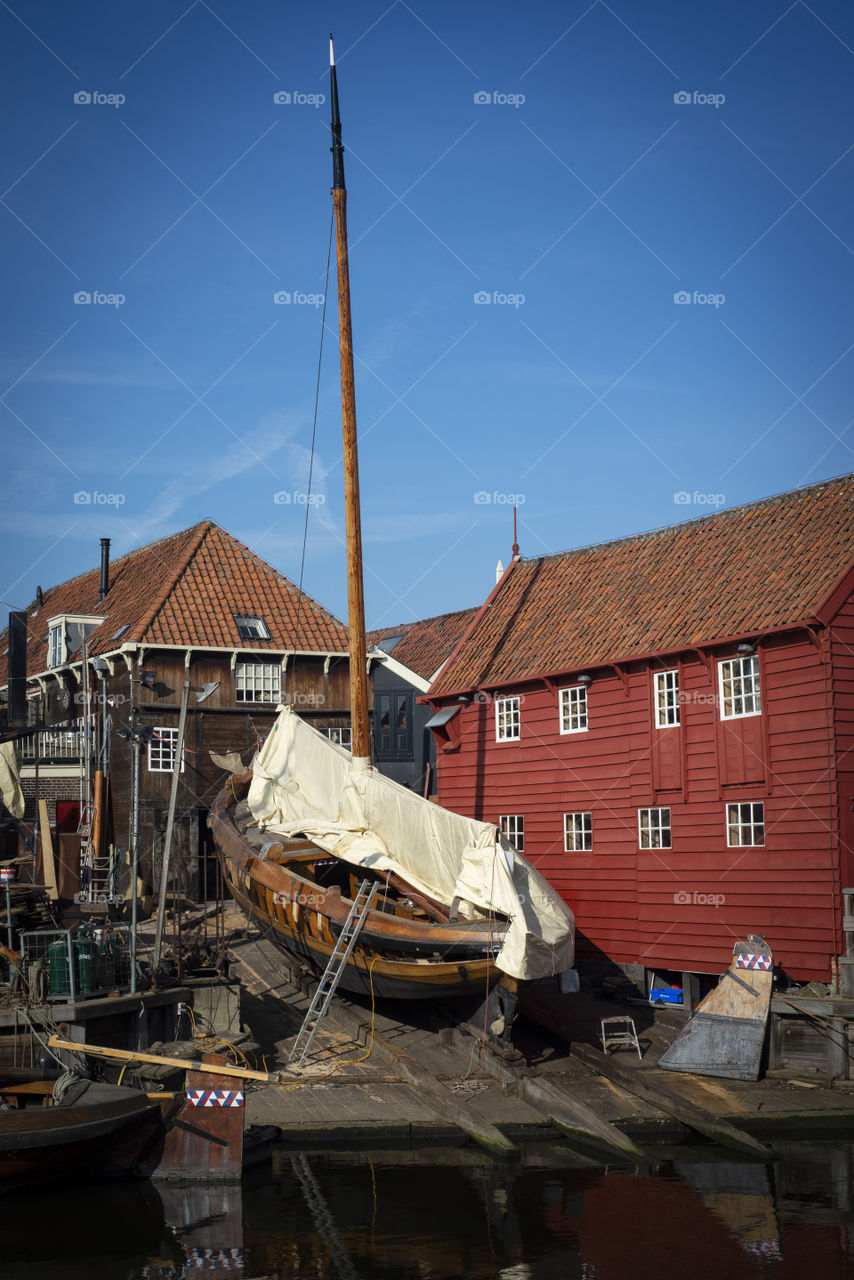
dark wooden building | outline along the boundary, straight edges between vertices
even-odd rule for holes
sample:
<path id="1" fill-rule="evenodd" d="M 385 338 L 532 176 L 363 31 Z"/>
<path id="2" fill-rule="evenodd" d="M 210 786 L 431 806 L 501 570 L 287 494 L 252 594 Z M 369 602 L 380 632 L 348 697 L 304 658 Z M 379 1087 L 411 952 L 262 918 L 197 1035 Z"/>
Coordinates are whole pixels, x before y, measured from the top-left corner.
<path id="1" fill-rule="evenodd" d="M 27 687 L 29 723 L 44 725 L 42 733 L 19 740 L 27 820 L 35 820 L 37 790 L 63 854 L 66 888 L 73 887 L 75 865 L 96 859 L 104 868 L 111 844 L 121 865 L 131 844 L 134 736 L 142 737 L 139 817 L 141 874 L 149 891 L 157 886 L 175 759 L 180 706 L 186 673 L 191 685 L 178 793 L 172 859 L 175 885 L 191 897 L 205 896 L 205 872 L 214 873 L 205 816 L 225 775 L 209 753 L 239 752 L 245 764 L 272 724 L 278 702 L 290 702 L 309 722 L 347 746 L 350 725 L 346 629 L 333 616 L 215 523 L 206 521 L 109 562 L 109 547 L 102 544 L 102 566 L 42 593 L 28 608 Z M 0 636 L 0 686 L 7 686 L 8 639 Z"/>
<path id="2" fill-rule="evenodd" d="M 549 557 L 513 561 L 426 695 L 439 717 L 439 798 L 446 807 L 499 824 L 563 895 L 576 915 L 581 959 L 599 957 L 648 969 L 717 974 L 728 964 L 734 942 L 749 932 L 764 934 L 780 967 L 797 980 L 830 979 L 845 950 L 842 891 L 854 882 L 854 477 L 850 476 L 655 532 Z"/>
<path id="3" fill-rule="evenodd" d="M 436 792 L 436 754 L 434 738 L 428 726 L 432 714 L 430 708 L 416 699 L 427 690 L 461 637 L 476 610 L 468 609 L 370 632 L 367 637 L 370 653 L 373 696 L 373 734 L 374 758 L 378 769 L 396 781 L 428 797 Z"/>

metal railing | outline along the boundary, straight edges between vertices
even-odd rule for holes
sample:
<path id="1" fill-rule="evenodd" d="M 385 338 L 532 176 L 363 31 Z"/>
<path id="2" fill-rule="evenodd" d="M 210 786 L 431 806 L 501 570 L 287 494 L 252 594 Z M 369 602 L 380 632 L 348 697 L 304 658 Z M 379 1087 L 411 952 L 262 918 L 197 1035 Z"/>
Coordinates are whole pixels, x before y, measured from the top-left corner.
<path id="1" fill-rule="evenodd" d="M 79 760 L 83 750 L 83 733 L 78 729 L 47 730 L 16 740 L 16 748 L 23 762 L 39 760 Z"/>

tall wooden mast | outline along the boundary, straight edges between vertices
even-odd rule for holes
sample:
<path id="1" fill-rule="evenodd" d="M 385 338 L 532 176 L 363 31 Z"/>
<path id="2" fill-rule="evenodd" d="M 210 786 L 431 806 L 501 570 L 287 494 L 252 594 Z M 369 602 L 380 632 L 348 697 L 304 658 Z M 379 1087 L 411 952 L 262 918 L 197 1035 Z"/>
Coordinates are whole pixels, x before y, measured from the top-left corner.
<path id="1" fill-rule="evenodd" d="M 347 558 L 350 700 L 352 732 L 352 751 L 354 759 L 370 760 L 370 743 L 368 719 L 367 671 L 357 439 L 346 217 L 346 194 L 336 72 L 332 39 L 330 35 L 330 56 L 333 175 L 332 197 L 334 206 L 338 284 L 339 328 L 345 493 L 346 552 Z"/>

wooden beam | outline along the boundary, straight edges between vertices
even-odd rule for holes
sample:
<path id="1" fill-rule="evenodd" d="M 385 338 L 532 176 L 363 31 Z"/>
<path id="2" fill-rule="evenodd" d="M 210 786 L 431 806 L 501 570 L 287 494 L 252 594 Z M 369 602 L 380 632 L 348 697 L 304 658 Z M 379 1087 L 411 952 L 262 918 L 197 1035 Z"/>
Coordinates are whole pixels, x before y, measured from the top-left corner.
<path id="1" fill-rule="evenodd" d="M 67 1040 L 53 1034 L 48 1040 L 48 1044 L 51 1048 L 111 1059 L 128 1063 L 140 1063 L 169 1066 L 177 1070 L 188 1070 L 201 1071 L 212 1074 L 258 1081 L 265 1083 L 280 1083 L 280 1077 L 276 1074 L 251 1070 L 232 1065 L 222 1066 L 196 1060 L 188 1060 L 159 1055 L 121 1050 Z"/>
<path id="2" fill-rule="evenodd" d="M 47 804 L 45 798 L 39 798 L 39 807 L 40 830 L 44 884 L 49 897 L 55 902 L 58 898 L 58 891 L 54 858 Z"/>

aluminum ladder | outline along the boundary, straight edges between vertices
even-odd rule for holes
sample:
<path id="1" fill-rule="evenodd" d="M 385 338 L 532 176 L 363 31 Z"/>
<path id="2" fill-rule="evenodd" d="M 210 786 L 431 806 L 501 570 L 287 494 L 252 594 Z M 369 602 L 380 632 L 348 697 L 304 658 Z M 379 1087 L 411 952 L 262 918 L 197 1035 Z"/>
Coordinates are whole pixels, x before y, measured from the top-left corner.
<path id="1" fill-rule="evenodd" d="M 343 928 L 334 947 L 315 994 L 310 1004 L 288 1060 L 290 1064 L 300 1054 L 297 1065 L 302 1067 L 320 1022 L 326 1013 L 339 983 L 344 968 L 351 955 L 358 937 L 367 919 L 368 913 L 380 888 L 379 881 L 362 880 L 354 899 Z"/>

